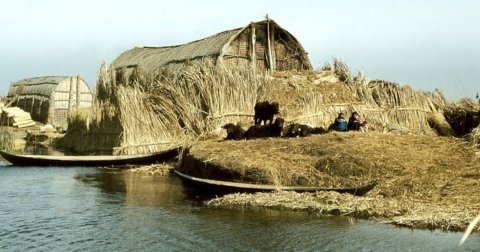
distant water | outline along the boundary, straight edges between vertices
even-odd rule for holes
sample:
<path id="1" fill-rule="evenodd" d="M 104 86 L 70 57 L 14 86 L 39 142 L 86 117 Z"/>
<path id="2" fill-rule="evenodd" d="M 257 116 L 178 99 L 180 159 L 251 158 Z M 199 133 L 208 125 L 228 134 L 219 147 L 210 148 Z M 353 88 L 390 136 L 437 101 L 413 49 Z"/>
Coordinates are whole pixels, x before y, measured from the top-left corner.
<path id="1" fill-rule="evenodd" d="M 438 231 L 412 230 L 374 222 L 343 217 L 325 217 L 309 213 L 260 209 L 218 209 L 202 206 L 200 194 L 192 188 L 185 187 L 176 176 L 155 177 L 119 171 L 91 168 L 51 168 L 2 166 L 0 170 L 0 251 L 201 251 L 480 251 L 480 234 L 473 234 L 461 248 L 456 247 L 463 233 L 449 233 Z"/>

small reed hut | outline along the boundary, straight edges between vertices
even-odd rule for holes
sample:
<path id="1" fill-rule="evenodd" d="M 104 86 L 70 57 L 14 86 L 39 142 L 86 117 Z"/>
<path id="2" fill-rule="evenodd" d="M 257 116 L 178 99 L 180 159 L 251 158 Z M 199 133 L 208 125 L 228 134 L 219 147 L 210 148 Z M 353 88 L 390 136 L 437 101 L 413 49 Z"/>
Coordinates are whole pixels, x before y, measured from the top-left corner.
<path id="1" fill-rule="evenodd" d="M 124 73 L 128 78 L 135 69 L 139 68 L 145 73 L 162 68 L 167 68 L 171 70 L 179 69 L 183 64 L 197 60 L 207 58 L 212 60 L 218 65 L 233 66 L 248 65 L 259 71 L 264 71 L 311 70 L 312 66 L 306 52 L 298 40 L 290 33 L 268 17 L 265 21 L 253 22 L 245 27 L 224 31 L 209 37 L 182 45 L 159 47 L 150 47 L 134 48 L 125 52 L 112 62 L 111 68 L 116 69 L 116 76 L 122 76 L 118 73 Z"/>
<path id="2" fill-rule="evenodd" d="M 67 119 L 69 111 L 74 108 L 80 108 L 91 107 L 93 96 L 89 87 L 85 81 L 78 76 L 48 76 L 46 77 L 37 77 L 20 80 L 11 84 L 7 98 L 12 101 L 12 106 L 16 106 L 30 113 L 33 120 L 46 124 L 51 124 L 58 128 L 67 125 Z"/>

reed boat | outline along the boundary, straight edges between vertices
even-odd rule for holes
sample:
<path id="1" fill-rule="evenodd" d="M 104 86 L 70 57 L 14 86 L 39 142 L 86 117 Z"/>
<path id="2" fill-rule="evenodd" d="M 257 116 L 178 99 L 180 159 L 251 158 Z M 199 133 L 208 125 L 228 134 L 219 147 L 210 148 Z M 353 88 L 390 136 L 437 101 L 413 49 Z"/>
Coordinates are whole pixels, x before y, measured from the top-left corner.
<path id="1" fill-rule="evenodd" d="M 375 181 L 360 186 L 350 187 L 330 188 L 322 187 L 289 186 L 283 186 L 259 184 L 242 183 L 216 180 L 194 177 L 183 173 L 174 169 L 174 173 L 180 177 L 184 181 L 194 186 L 208 190 L 226 192 L 264 192 L 281 190 L 286 191 L 306 192 L 327 191 L 333 191 L 341 193 L 348 193 L 357 196 L 363 196 L 375 187 L 378 183 Z"/>
<path id="2" fill-rule="evenodd" d="M 178 148 L 173 148 L 167 150 L 148 154 L 130 155 L 120 155 L 116 156 L 114 155 L 82 156 L 71 156 L 49 155 L 38 155 L 18 154 L 1 150 L 0 151 L 0 155 L 6 160 L 15 165 L 22 166 L 113 166 L 132 165 L 151 164 L 168 160 L 177 156 L 178 154 Z"/>

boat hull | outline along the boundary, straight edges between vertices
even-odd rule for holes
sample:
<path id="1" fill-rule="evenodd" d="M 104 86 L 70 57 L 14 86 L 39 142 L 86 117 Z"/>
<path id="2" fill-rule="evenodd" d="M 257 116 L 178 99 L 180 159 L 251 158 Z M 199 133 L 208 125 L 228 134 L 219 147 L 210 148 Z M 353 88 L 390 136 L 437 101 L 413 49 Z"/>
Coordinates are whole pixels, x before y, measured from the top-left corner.
<path id="1" fill-rule="evenodd" d="M 32 155 L 16 154 L 4 151 L 0 151 L 0 155 L 6 160 L 15 165 L 22 166 L 111 166 L 134 165 L 151 164 L 168 160 L 178 156 L 178 148 L 175 148 L 159 152 L 149 154 L 116 156 L 111 155 L 95 156 L 60 156 L 38 155 Z"/>
<path id="2" fill-rule="evenodd" d="M 174 172 L 184 181 L 189 184 L 207 190 L 203 192 L 220 192 L 224 193 L 235 192 L 257 192 L 280 191 L 312 192 L 321 191 L 333 191 L 341 193 L 348 193 L 357 196 L 363 196 L 371 190 L 377 185 L 376 181 L 360 186 L 355 187 L 335 188 L 314 187 L 292 186 L 279 186 L 271 185 L 253 184 L 225 181 L 213 180 L 195 177 L 185 174 L 184 174 L 176 170 Z"/>

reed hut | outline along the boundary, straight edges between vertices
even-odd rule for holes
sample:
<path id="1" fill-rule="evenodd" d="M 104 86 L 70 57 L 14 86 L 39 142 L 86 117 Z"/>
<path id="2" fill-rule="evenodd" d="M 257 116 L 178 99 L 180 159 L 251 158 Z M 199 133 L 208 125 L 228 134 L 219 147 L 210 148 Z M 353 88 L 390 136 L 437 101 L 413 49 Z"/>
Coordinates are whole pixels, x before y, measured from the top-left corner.
<path id="1" fill-rule="evenodd" d="M 61 127 L 67 124 L 67 119 L 70 109 L 91 107 L 93 96 L 89 87 L 85 81 L 78 76 L 48 76 L 46 77 L 37 77 L 25 79 L 12 83 L 7 96 L 12 102 L 12 106 L 16 106 L 31 114 L 33 120 L 46 124 L 51 124 L 57 127 Z"/>
<path id="2" fill-rule="evenodd" d="M 201 59 L 212 59 L 217 65 L 232 66 L 247 65 L 258 71 L 312 70 L 312 66 L 306 52 L 298 40 L 289 32 L 267 17 L 266 21 L 252 22 L 245 27 L 224 31 L 209 37 L 181 45 L 158 47 L 137 47 L 127 51 L 122 54 L 112 62 L 111 68 L 115 69 L 118 77 L 120 73 L 129 77 L 135 69 L 141 69 L 145 73 L 163 68 L 178 70 L 183 64 Z"/>

